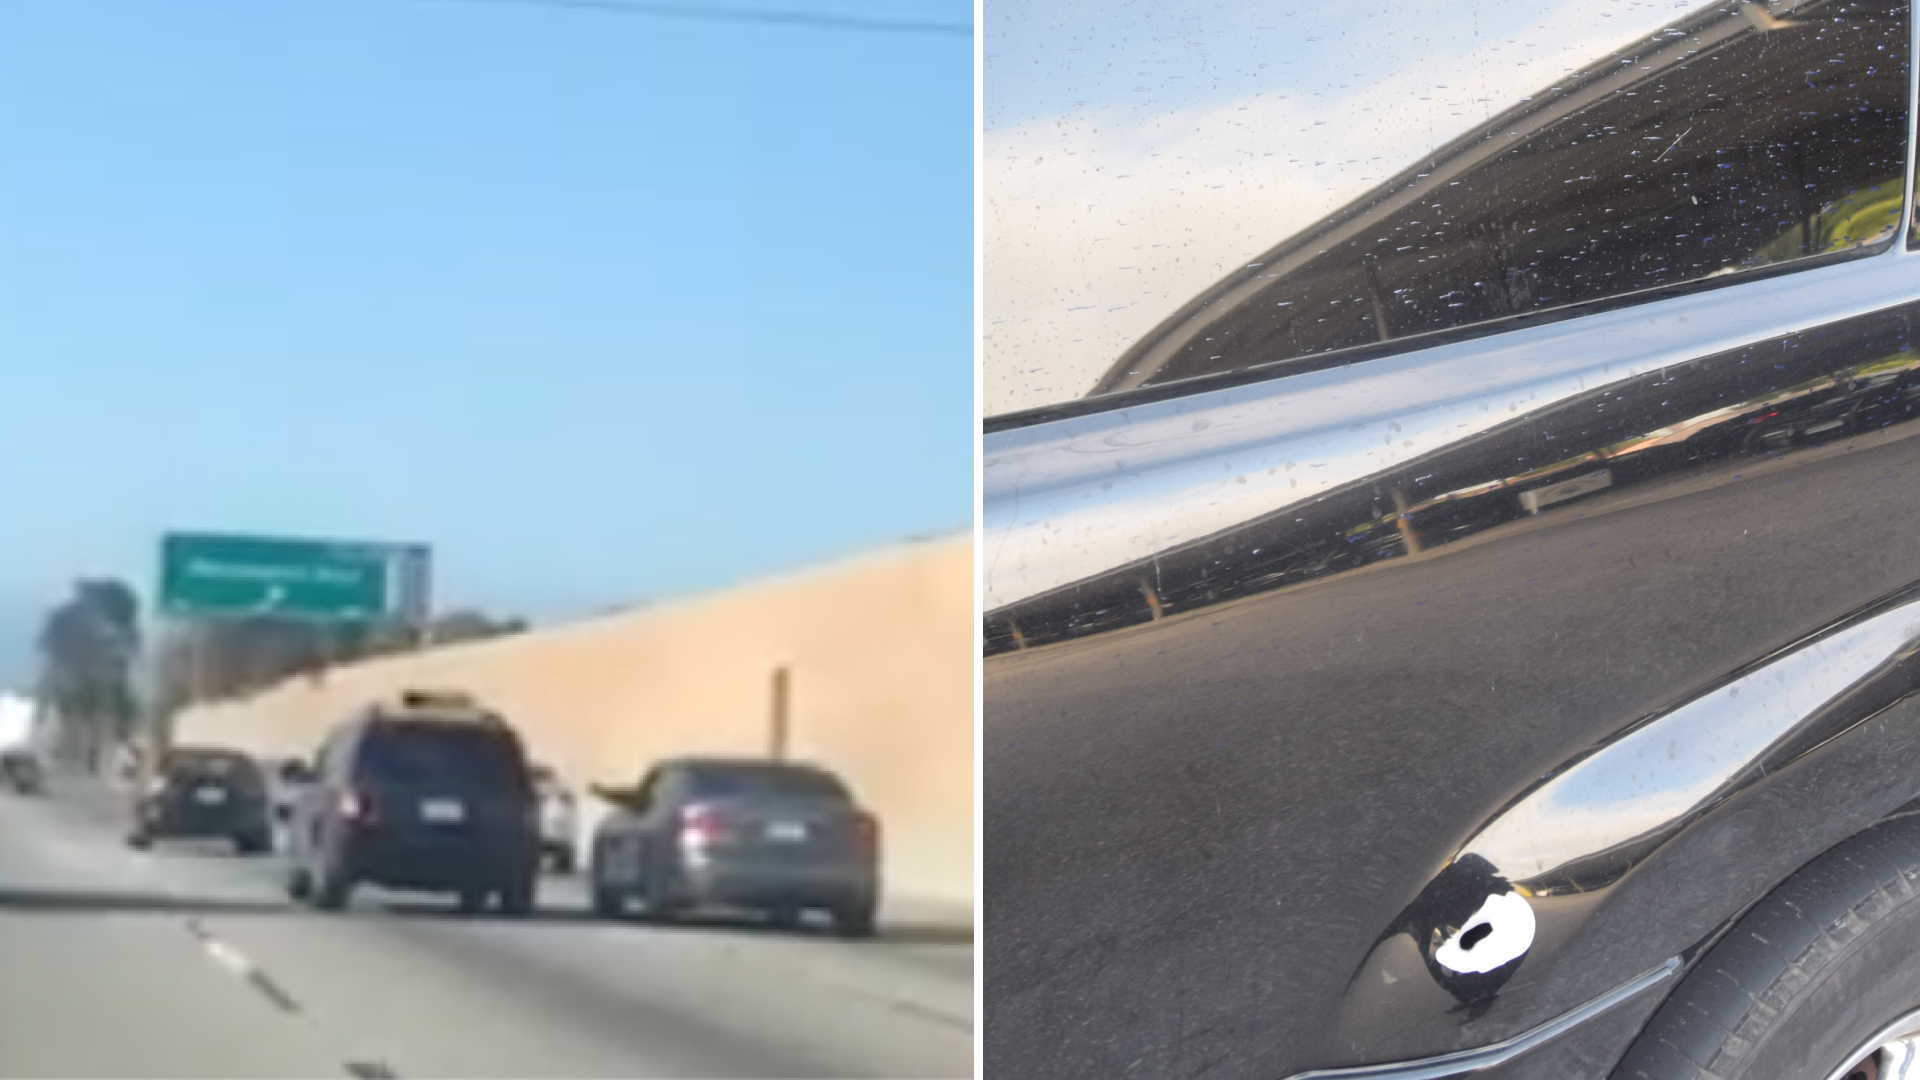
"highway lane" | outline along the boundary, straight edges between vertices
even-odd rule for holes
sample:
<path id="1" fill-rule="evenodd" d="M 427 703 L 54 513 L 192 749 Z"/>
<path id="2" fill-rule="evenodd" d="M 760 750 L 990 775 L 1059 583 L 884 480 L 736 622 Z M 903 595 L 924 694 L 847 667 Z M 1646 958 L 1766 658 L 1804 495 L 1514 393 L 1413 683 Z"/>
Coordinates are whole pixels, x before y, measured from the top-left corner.
<path id="1" fill-rule="evenodd" d="M 0 1077 L 261 1077 L 342 1075 L 420 1077 L 944 1077 L 972 1075 L 972 934 L 895 924 L 875 943 L 852 943 L 725 924 L 666 928 L 605 924 L 590 919 L 579 882 L 555 879 L 544 888 L 542 916 L 526 923 L 461 918 L 433 900 L 367 893 L 347 915 L 325 915 L 286 904 L 274 859 L 240 860 L 216 848 L 181 846 L 134 853 L 119 842 L 124 820 L 110 791 L 67 784 L 44 801 L 0 795 Z"/>

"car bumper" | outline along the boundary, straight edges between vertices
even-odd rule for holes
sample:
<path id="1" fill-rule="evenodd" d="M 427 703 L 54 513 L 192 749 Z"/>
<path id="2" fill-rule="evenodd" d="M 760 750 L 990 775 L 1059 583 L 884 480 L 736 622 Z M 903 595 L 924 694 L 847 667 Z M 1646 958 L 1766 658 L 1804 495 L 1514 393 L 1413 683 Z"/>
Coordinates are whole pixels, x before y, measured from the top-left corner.
<path id="1" fill-rule="evenodd" d="M 242 808 L 237 807 L 216 810 L 186 809 L 147 810 L 142 816 L 142 826 L 148 834 L 187 839 L 206 838 L 225 838 L 243 835 L 269 835 L 271 828 L 264 808 Z"/>
<path id="2" fill-rule="evenodd" d="M 849 868 L 777 867 L 696 862 L 683 866 L 678 881 L 685 901 L 728 906 L 837 906 L 869 903 L 878 895 L 879 881 L 876 871 Z"/>
<path id="3" fill-rule="evenodd" d="M 346 855 L 347 867 L 355 878 L 380 886 L 413 891 L 450 891 L 513 880 L 537 868 L 538 847 L 531 843 L 498 843 L 462 839 L 366 837 L 351 845 Z"/>

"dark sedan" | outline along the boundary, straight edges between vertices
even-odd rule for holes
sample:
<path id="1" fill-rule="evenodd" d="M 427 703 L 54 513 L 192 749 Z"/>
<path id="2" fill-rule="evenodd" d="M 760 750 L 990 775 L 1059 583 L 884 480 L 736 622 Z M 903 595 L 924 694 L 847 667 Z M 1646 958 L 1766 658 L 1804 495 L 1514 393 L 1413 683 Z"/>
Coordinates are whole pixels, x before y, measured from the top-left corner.
<path id="1" fill-rule="evenodd" d="M 38 794 L 43 790 L 45 781 L 43 766 L 38 755 L 28 748 L 13 748 L 0 752 L 0 777 L 19 794 L 28 795 Z"/>
<path id="2" fill-rule="evenodd" d="M 180 748 L 167 751 L 157 763 L 148 787 L 135 800 L 133 824 L 128 836 L 130 846 L 144 849 L 157 840 L 227 840 L 240 854 L 262 854 L 272 849 L 272 831 L 266 775 L 250 756 L 236 751 L 210 748 Z"/>
<path id="3" fill-rule="evenodd" d="M 630 902 L 640 901 L 651 918 L 663 919 L 708 906 L 762 911 L 782 925 L 796 926 L 810 909 L 826 912 L 844 937 L 872 935 L 879 896 L 879 820 L 859 805 L 841 779 L 816 765 L 767 760 L 691 757 L 662 762 L 632 789 L 594 789 L 617 809 L 598 828 L 591 847 L 590 885 L 595 909 L 609 918 L 624 913 Z"/>

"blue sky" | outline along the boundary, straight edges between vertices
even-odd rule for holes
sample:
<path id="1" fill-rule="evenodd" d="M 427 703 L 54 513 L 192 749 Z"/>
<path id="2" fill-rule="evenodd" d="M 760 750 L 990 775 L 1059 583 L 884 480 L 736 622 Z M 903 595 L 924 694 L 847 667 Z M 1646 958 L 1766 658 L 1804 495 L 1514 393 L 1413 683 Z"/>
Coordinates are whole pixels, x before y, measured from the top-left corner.
<path id="1" fill-rule="evenodd" d="M 148 584 L 157 534 L 174 527 L 429 541 L 439 550 L 442 597 L 546 616 L 715 587 L 909 536 L 970 528 L 972 500 L 972 45 L 966 36 L 849 32 L 622 15 L 566 7 L 427 0 L 11 0 L 0 54 L 0 608 L 44 605 L 77 573 L 119 573 Z M 966 0 L 842 0 L 804 8 L 967 24 Z"/>

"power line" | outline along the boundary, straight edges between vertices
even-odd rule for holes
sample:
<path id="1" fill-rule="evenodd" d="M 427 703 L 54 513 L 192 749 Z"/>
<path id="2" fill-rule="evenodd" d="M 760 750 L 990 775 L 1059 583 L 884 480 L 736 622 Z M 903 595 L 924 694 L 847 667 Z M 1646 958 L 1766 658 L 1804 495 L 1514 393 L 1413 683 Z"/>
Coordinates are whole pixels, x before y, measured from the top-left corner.
<path id="1" fill-rule="evenodd" d="M 697 7 L 640 0 L 463 0 L 470 3 L 487 3 L 584 10 L 611 13 L 704 21 L 719 21 L 782 25 L 828 30 L 930 34 L 972 37 L 973 27 L 969 24 L 885 19 L 843 14 L 728 7 Z"/>

